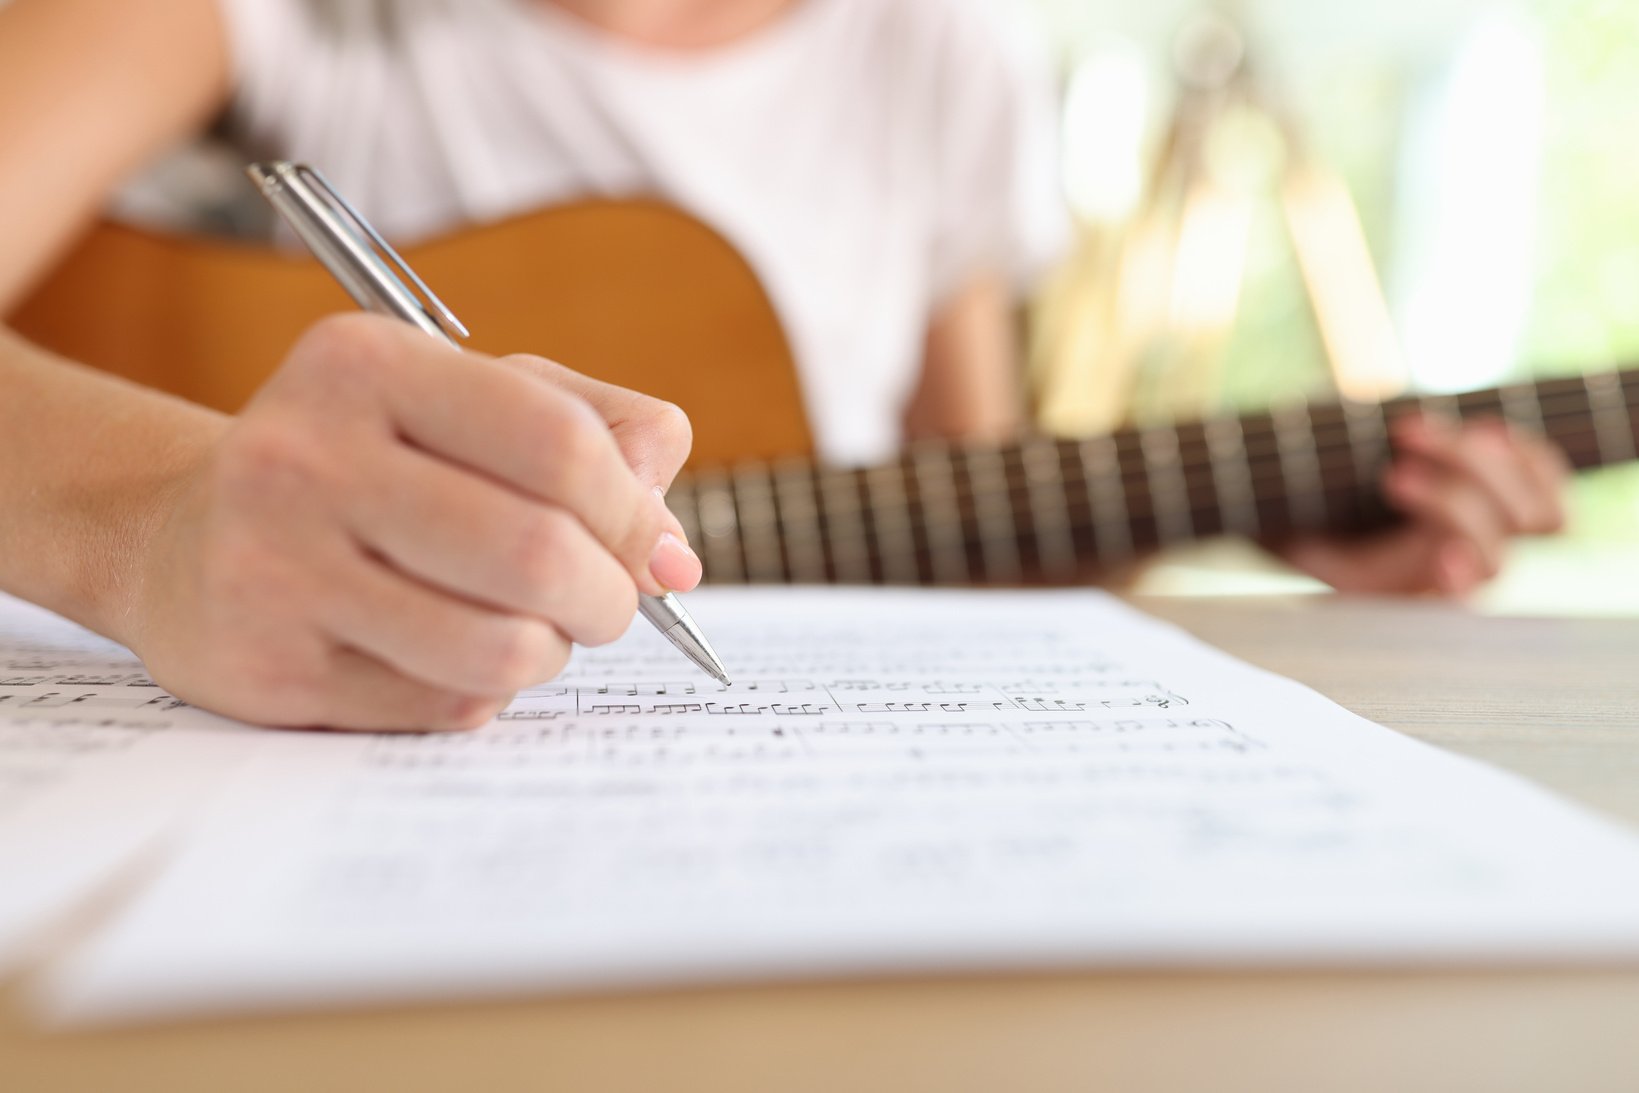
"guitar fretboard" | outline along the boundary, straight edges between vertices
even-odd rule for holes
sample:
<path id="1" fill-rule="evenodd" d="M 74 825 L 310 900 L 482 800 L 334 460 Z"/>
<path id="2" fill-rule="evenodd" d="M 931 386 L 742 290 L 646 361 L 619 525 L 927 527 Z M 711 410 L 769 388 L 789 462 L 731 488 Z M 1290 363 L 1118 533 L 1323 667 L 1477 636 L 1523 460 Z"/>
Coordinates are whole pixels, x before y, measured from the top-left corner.
<path id="1" fill-rule="evenodd" d="M 861 469 L 828 468 L 797 459 L 703 470 L 680 478 L 667 497 L 714 582 L 954 584 L 1070 580 L 1093 566 L 1117 564 L 1156 547 L 1229 533 L 1272 538 L 1307 530 L 1359 531 L 1386 525 L 1395 518 L 1376 488 L 1391 453 L 1388 428 L 1394 419 L 1417 411 L 1453 419 L 1497 418 L 1553 439 L 1578 469 L 1639 459 L 1639 371 L 1624 370 L 1453 395 L 1404 398 L 1381 404 L 1297 405 L 1260 414 L 1151 426 L 1077 440 L 1035 437 L 1000 448 L 918 444 L 892 463 Z"/>

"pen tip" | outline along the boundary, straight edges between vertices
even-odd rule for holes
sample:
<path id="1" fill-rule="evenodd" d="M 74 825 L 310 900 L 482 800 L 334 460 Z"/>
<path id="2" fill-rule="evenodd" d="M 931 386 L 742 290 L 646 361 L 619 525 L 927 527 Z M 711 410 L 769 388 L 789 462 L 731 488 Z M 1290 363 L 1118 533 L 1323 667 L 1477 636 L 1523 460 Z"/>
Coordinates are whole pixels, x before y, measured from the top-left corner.
<path id="1" fill-rule="evenodd" d="M 733 685 L 724 666 L 692 618 L 672 594 L 662 597 L 645 597 L 640 602 L 644 615 L 662 628 L 663 635 L 705 673 L 726 687 Z"/>

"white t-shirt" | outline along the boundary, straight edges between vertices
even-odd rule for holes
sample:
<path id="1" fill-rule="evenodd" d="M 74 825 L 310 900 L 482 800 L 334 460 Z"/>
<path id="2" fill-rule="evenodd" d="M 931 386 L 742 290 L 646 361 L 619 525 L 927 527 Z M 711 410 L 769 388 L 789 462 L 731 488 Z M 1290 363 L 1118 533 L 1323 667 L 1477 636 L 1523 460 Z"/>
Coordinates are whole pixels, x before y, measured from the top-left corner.
<path id="1" fill-rule="evenodd" d="M 1053 97 L 1047 73 L 979 0 L 805 0 L 770 26 L 730 46 L 697 53 L 657 51 L 616 40 L 543 0 L 224 0 L 237 84 L 228 129 L 250 153 L 316 164 L 388 236 L 402 241 L 588 196 L 657 195 L 713 226 L 743 253 L 766 287 L 791 340 L 820 455 L 835 462 L 868 462 L 890 455 L 901 442 L 901 413 L 917 379 L 927 321 L 944 296 L 979 271 L 997 271 L 1023 284 L 1055 256 L 1066 233 L 1056 176 Z"/>

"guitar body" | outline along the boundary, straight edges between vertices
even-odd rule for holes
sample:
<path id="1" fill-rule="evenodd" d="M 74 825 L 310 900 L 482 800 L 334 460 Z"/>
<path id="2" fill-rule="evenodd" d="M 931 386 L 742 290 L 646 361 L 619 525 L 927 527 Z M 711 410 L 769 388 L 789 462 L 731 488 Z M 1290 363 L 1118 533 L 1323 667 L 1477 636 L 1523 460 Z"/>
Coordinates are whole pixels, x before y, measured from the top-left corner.
<path id="1" fill-rule="evenodd" d="M 780 322 L 753 271 L 729 243 L 692 217 L 656 201 L 596 201 L 555 208 L 407 248 L 404 256 L 472 331 L 471 347 L 491 354 L 529 352 L 556 359 L 584 373 L 676 402 L 689 413 L 695 429 L 694 463 L 809 454 L 812 445 L 792 356 Z M 303 254 L 98 224 L 7 321 L 20 334 L 64 356 L 225 411 L 236 411 L 272 373 L 302 330 L 325 315 L 355 307 L 323 268 Z"/>
<path id="2" fill-rule="evenodd" d="M 751 269 L 726 241 L 687 215 L 655 202 L 593 202 L 554 209 L 409 248 L 405 256 L 474 332 L 473 347 L 496 354 L 525 351 L 550 356 L 591 375 L 678 402 L 695 423 L 694 469 L 679 476 L 667 497 L 714 582 L 962 583 L 1073 580 L 1089 565 L 1117 566 L 1148 549 L 1229 532 L 1270 538 L 1301 531 L 1362 532 L 1395 519 L 1376 487 L 1390 457 L 1389 421 L 1406 412 L 1502 419 L 1548 436 L 1579 469 L 1639 459 L 1639 370 L 1597 373 L 1426 400 L 1403 398 L 1379 405 L 1300 405 L 1242 417 L 1173 423 L 1072 440 L 1029 437 L 1007 445 L 923 444 L 881 467 L 841 468 L 816 465 L 792 356 L 773 309 Z M 9 320 L 21 333 L 59 353 L 224 410 L 237 410 L 274 369 L 302 329 L 353 304 L 314 260 L 271 251 L 100 225 Z"/>

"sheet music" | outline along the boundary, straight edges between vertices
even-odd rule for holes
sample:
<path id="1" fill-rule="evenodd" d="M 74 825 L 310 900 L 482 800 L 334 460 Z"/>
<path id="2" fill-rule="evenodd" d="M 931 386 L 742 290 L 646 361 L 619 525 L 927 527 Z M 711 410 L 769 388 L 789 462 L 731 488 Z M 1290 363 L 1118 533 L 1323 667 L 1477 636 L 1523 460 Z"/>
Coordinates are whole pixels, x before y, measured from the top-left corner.
<path id="1" fill-rule="evenodd" d="M 0 596 L 0 974 L 22 961 L 41 931 L 161 836 L 252 745 L 250 731 L 186 706 L 156 687 L 130 652 L 37 608 Z"/>
<path id="2" fill-rule="evenodd" d="M 782 590 L 697 592 L 689 603 L 738 681 L 727 691 L 694 674 L 645 626 L 608 649 L 578 653 L 569 678 L 522 696 L 497 722 L 471 735 L 400 737 L 284 736 L 242 772 L 178 860 L 126 915 L 58 971 L 46 996 L 67 1020 L 114 1020 L 193 1012 L 852 972 L 1127 965 L 1632 957 L 1639 954 L 1639 840 L 1520 781 L 1366 723 L 1299 685 L 1246 666 L 1095 592 L 948 593 Z"/>

